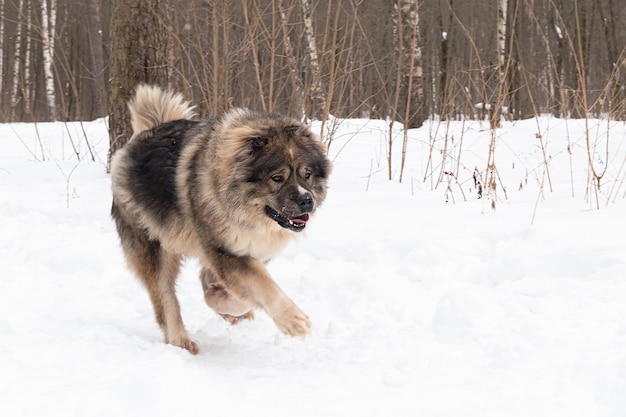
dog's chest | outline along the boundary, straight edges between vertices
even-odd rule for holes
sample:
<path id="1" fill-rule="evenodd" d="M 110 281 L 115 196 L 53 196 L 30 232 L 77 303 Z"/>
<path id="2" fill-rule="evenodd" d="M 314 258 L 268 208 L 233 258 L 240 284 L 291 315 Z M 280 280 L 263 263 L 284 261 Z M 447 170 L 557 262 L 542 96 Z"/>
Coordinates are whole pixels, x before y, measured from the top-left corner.
<path id="1" fill-rule="evenodd" d="M 241 256 L 249 256 L 262 262 L 266 262 L 276 255 L 285 245 L 288 241 L 288 237 L 286 233 L 269 233 L 265 230 L 261 232 L 247 231 L 233 234 L 230 244 L 230 250 L 234 255 Z"/>

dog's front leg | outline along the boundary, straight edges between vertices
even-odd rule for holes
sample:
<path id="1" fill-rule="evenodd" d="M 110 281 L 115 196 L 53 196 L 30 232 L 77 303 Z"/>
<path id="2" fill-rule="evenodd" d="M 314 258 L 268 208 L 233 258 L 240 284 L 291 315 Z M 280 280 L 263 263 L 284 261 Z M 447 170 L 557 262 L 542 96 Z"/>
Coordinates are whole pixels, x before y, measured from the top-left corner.
<path id="1" fill-rule="evenodd" d="M 251 257 L 238 257 L 215 252 L 211 258 L 212 268 L 228 291 L 234 293 L 239 299 L 264 309 L 274 321 L 279 329 L 287 335 L 303 337 L 310 332 L 311 323 L 308 317 L 280 288 L 271 277 L 261 262 Z"/>
<path id="2" fill-rule="evenodd" d="M 203 268 L 200 275 L 200 279 L 202 284 L 205 300 L 208 306 L 210 307 L 229 323 L 234 325 L 245 319 L 251 320 L 254 319 L 254 313 L 252 310 L 258 305 L 249 303 L 239 299 L 232 293 L 227 290 L 224 284 L 220 282 L 214 273 L 209 269 Z"/>

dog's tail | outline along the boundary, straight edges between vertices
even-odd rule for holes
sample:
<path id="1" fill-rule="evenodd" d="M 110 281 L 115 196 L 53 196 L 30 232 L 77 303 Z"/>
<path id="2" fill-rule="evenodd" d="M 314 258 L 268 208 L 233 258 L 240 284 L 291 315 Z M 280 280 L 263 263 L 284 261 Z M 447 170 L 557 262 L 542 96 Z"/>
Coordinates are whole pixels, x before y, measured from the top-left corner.
<path id="1" fill-rule="evenodd" d="M 195 116 L 194 107 L 187 102 L 181 94 L 163 90 L 157 86 L 142 84 L 137 87 L 135 95 L 128 104 L 130 112 L 133 131 L 132 138 L 141 132 L 166 122 L 181 119 L 191 119 Z"/>

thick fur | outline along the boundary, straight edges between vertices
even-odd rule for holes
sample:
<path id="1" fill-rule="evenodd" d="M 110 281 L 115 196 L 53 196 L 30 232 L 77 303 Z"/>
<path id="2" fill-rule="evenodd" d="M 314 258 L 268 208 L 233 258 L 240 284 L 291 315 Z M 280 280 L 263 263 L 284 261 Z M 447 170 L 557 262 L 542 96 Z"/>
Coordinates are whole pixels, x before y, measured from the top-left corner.
<path id="1" fill-rule="evenodd" d="M 268 313 L 282 332 L 294 336 L 305 336 L 312 325 L 307 316 L 283 292 L 268 274 L 264 265 L 304 228 L 309 217 L 325 199 L 327 178 L 331 168 L 320 139 L 299 121 L 273 114 L 264 114 L 236 108 L 215 119 L 193 121 L 193 108 L 180 95 L 142 84 L 129 104 L 134 132 L 131 141 L 114 155 L 111 162 L 113 202 L 111 210 L 129 267 L 146 287 L 153 305 L 157 321 L 163 331 L 166 342 L 197 353 L 199 347 L 190 338 L 184 326 L 175 292 L 175 282 L 184 256 L 195 256 L 203 266 L 200 275 L 207 304 L 231 323 L 254 317 L 253 310 L 259 307 Z"/>

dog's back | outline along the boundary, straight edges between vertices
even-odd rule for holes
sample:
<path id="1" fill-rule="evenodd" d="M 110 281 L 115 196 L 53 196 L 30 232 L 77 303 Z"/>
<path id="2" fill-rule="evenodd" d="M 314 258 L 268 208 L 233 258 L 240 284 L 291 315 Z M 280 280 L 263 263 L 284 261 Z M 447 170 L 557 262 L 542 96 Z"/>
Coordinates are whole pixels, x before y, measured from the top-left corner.
<path id="1" fill-rule="evenodd" d="M 132 139 L 143 131 L 154 127 L 166 122 L 181 119 L 191 119 L 195 117 L 194 107 L 189 104 L 181 94 L 163 90 L 157 86 L 154 86 L 142 84 L 137 87 L 135 95 L 128 105 L 131 117 L 131 123 L 133 130 Z"/>

